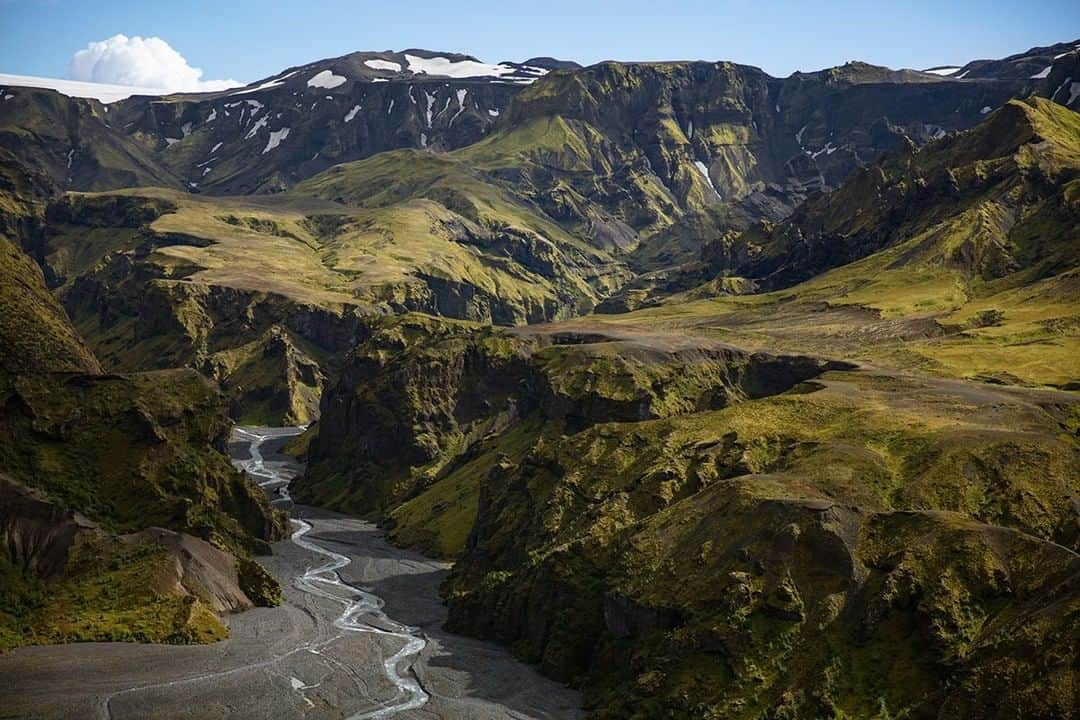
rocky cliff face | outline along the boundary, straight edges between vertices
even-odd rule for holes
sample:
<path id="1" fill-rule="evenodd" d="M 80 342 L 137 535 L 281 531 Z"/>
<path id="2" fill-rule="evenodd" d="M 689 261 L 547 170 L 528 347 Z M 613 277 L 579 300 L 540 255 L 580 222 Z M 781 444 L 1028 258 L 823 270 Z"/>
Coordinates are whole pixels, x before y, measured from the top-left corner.
<path id="1" fill-rule="evenodd" d="M 309 473 L 296 483 L 297 498 L 381 517 L 395 540 L 458 559 L 446 589 L 452 629 L 502 641 L 547 672 L 585 688 L 597 717 L 732 714 L 743 717 L 819 714 L 873 715 L 946 707 L 950 717 L 1030 706 L 1047 718 L 1069 709 L 1067 638 L 1076 634 L 1076 443 L 1055 429 L 1075 423 L 1077 404 L 1065 394 L 986 390 L 865 371 L 804 357 L 755 355 L 685 336 L 627 334 L 573 326 L 497 332 L 422 318 L 388 321 L 357 353 L 323 401 L 319 433 L 309 449 Z M 1004 671 L 1032 679 L 1005 688 L 996 679 Z M 1013 620 L 1027 613 L 1043 619 L 1034 626 Z M 994 692 L 1000 706 L 986 706 L 986 692 Z"/>
<path id="2" fill-rule="evenodd" d="M 755 279 L 757 288 L 784 287 L 918 236 L 926 237 L 917 253 L 908 253 L 905 262 L 936 252 L 944 264 L 961 267 L 968 275 L 988 280 L 1023 271 L 1034 271 L 1036 278 L 1062 270 L 1070 264 L 1065 240 L 1075 223 L 1071 198 L 1078 157 L 1076 113 L 1037 97 L 1027 101 L 1012 101 L 971 130 L 951 136 L 917 151 L 913 146 L 858 172 L 842 190 L 808 200 L 790 219 L 776 225 L 761 224 L 736 237 L 729 237 L 705 247 L 704 256 L 714 272 Z M 1037 250 L 1026 239 L 1034 234 L 1044 235 Z"/>
<path id="3" fill-rule="evenodd" d="M 266 579 L 246 556 L 285 534 L 285 517 L 270 508 L 264 495 L 231 466 L 223 451 L 231 424 L 218 390 L 191 370 L 127 376 L 106 375 L 46 286 L 40 268 L 8 238 L 0 234 L 0 476 L 3 588 L 0 592 L 0 644 L 131 638 L 159 641 L 207 641 L 227 633 L 216 614 L 272 600 L 272 594 L 254 592 Z M 0 228 L 19 237 L 23 230 L 36 231 L 42 207 L 25 196 L 3 197 Z M 22 177 L 16 164 L 2 165 L 9 187 L 18 187 Z"/>

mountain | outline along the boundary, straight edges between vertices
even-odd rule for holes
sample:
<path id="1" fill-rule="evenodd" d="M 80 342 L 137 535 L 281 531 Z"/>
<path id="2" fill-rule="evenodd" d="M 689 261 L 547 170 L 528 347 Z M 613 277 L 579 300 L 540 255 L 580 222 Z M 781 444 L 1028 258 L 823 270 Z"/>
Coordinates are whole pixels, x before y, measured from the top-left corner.
<path id="1" fill-rule="evenodd" d="M 717 271 L 754 279 L 759 287 L 770 289 L 787 286 L 904 242 L 911 247 L 893 267 L 934 264 L 959 270 L 970 279 L 992 281 L 1023 271 L 1027 283 L 1070 268 L 1076 262 L 1072 247 L 1077 219 L 1072 203 L 1080 157 L 1080 115 L 1037 97 L 1027 102 L 1011 101 L 973 129 L 949 136 L 917 150 L 913 146 L 855 173 L 845 188 L 807 200 L 792 216 L 776 226 L 760 225 L 732 240 L 709 245 L 704 254 Z"/>
<path id="2" fill-rule="evenodd" d="M 136 96 L 104 104 L 100 100 L 59 97 L 48 91 L 17 88 L 7 84 L 0 107 L 0 142 L 17 153 L 46 152 L 52 161 L 32 158 L 38 166 L 47 167 L 61 188 L 85 190 L 154 185 L 226 194 L 279 191 L 334 164 L 401 147 L 426 147 L 443 150 L 473 143 L 489 131 L 516 91 L 549 72 L 545 67 L 517 63 L 487 64 L 463 55 L 409 49 L 400 53 L 357 53 L 292 68 L 250 86 L 213 93 L 156 97 Z M 110 178 L 101 168 L 124 169 L 133 176 Z M 43 136 L 28 142 L 27 133 L 41 130 Z M 538 61 L 543 65 L 562 65 L 558 61 Z M 106 98 L 116 97 L 108 88 Z"/>
<path id="3" fill-rule="evenodd" d="M 349 346 L 366 338 L 365 314 L 414 311 L 503 325 L 555 320 L 590 311 L 638 275 L 696 259 L 704 243 L 764 219 L 778 222 L 815 191 L 827 190 L 882 153 L 970 126 L 1027 86 L 1015 80 L 960 82 L 857 63 L 779 80 L 755 68 L 724 63 L 603 63 L 586 69 L 549 59 L 491 65 L 460 55 L 412 50 L 398 53 L 356 53 L 291 69 L 247 87 L 209 94 L 130 98 L 106 104 L 43 90 L 5 89 L 0 108 L 0 143 L 27 165 L 44 170 L 60 188 L 117 191 L 57 198 L 43 210 L 48 228 L 26 241 L 79 328 L 108 367 L 128 371 L 192 365 L 225 385 L 234 414 L 253 422 L 306 422 L 316 416 L 319 395 Z"/>
<path id="4" fill-rule="evenodd" d="M 298 500 L 381 517 L 392 539 L 456 561 L 445 589 L 452 629 L 505 643 L 544 671 L 583 688 L 593 717 L 1040 717 L 1067 717 L 1075 711 L 1071 648 L 1080 636 L 1077 429 L 1080 406 L 1074 393 L 1000 385 L 1075 385 L 1078 346 L 1076 264 L 1077 113 L 1040 98 L 1008 102 L 972 129 L 888 155 L 830 193 L 815 194 L 781 224 L 751 228 L 723 248 L 740 247 L 764 236 L 759 278 L 741 278 L 744 290 L 774 282 L 780 291 L 724 295 L 740 278 L 721 278 L 640 311 L 506 330 L 413 315 L 383 320 L 349 358 L 322 398 L 319 426 L 310 438 L 308 471 L 293 490 Z"/>
<path id="5" fill-rule="evenodd" d="M 1025 52 L 1012 55 L 1002 59 L 974 60 L 960 67 L 931 69 L 927 71 L 957 79 L 983 80 L 988 79 L 1012 79 L 1019 80 L 1044 78 L 1055 61 L 1080 49 L 1080 40 L 1071 42 L 1059 43 L 1049 46 L 1032 48 Z"/>
<path id="6" fill-rule="evenodd" d="M 5 341 L 0 473 L 12 481 L 2 526 L 17 550 L 47 516 L 49 537 L 93 536 L 92 545 L 8 556 L 0 616 L 9 643 L 75 637 L 57 618 L 64 602 L 109 618 L 91 636 L 116 638 L 132 621 L 93 589 L 120 567 L 148 639 L 176 641 L 221 637 L 219 613 L 275 594 L 247 557 L 285 529 L 259 493 L 230 470 L 220 451 L 228 423 L 305 423 L 306 472 L 290 489 L 298 501 L 378 519 L 391 540 L 455 562 L 443 588 L 452 630 L 504 643 L 547 673 L 582 689 L 593 717 L 1039 717 L 1075 716 L 1074 650 L 1080 637 L 1078 436 L 1080 119 L 1072 90 L 1080 57 L 1069 44 L 951 71 L 894 70 L 859 62 L 781 79 L 731 62 L 600 63 L 589 67 L 543 58 L 490 65 L 464 55 L 420 51 L 357 53 L 294 68 L 227 92 L 100 101 L 10 85 L 0 95 L 0 214 L 8 292 L 0 294 L 0 339 Z M 145 615 L 147 578 L 164 558 L 192 559 L 167 600 L 171 613 Z M 198 590 L 209 568 L 226 568 L 227 588 Z M 23 559 L 72 556 L 70 575 Z M 211 609 L 184 599 L 204 592 L 233 600 Z M 59 583 L 61 605 L 43 604 L 42 583 Z"/>
<path id="7" fill-rule="evenodd" d="M 158 97 L 136 96 L 105 104 L 93 99 L 56 98 L 49 92 L 6 85 L 0 107 L 0 131 L 15 135 L 0 141 L 15 152 L 28 153 L 39 141 L 27 142 L 26 131 L 50 131 L 40 139 L 52 161 L 43 164 L 62 188 L 82 190 L 117 188 L 146 183 L 141 174 L 155 173 L 155 184 L 222 194 L 278 191 L 335 164 L 402 147 L 450 149 L 469 145 L 490 132 L 515 95 L 540 78 L 569 74 L 591 84 L 594 78 L 576 72 L 577 65 L 548 59 L 492 65 L 461 55 L 409 49 L 399 53 L 355 53 L 290 69 L 244 88 L 215 93 Z M 926 112 L 904 86 L 929 84 L 936 77 L 858 65 L 789 78 L 786 83 L 793 103 L 785 103 L 778 81 L 754 69 L 711 63 L 681 63 L 662 66 L 683 69 L 677 106 L 666 112 L 687 116 L 674 119 L 684 141 L 693 106 L 710 93 L 729 93 L 730 110 L 721 103 L 697 119 L 699 134 L 711 123 L 734 123 L 757 144 L 759 124 L 763 142 L 774 146 L 760 180 L 776 180 L 783 163 L 799 155 L 803 144 L 811 153 L 832 144 L 801 172 L 789 173 L 800 182 L 816 182 L 820 170 L 832 185 L 862 156 L 868 161 L 881 149 L 866 136 L 876 121 L 898 123 L 918 140 L 973 123 L 983 102 L 995 107 L 1018 90 L 1018 80 L 1001 80 L 1009 88 L 951 89 L 962 108 L 960 118 L 939 110 Z M 800 109 L 800 93 L 852 93 L 851 108 L 837 108 L 827 120 Z M 727 182 L 719 165 L 709 170 L 723 198 L 744 191 L 742 177 Z M 689 185 L 700 185 L 698 193 L 709 191 L 697 171 L 675 184 L 680 201 Z M 651 73 L 651 94 L 672 92 L 667 78 Z M 129 170 L 135 179 L 102 177 L 97 167 Z M 701 147 L 701 161 L 711 166 L 718 149 Z M 839 137 L 831 138 L 831 121 L 843 114 Z M 766 137 L 773 124 L 784 129 L 782 141 Z M 591 73 L 618 72 L 619 64 L 603 64 Z M 715 139 L 706 134 L 700 142 L 726 145 L 722 131 Z M 646 131 L 663 142 L 679 144 L 679 138 L 665 140 L 654 126 Z M 724 88 L 731 84 L 751 86 L 745 95 Z M 644 81 L 649 64 L 632 64 Z M 118 148 L 104 153 L 100 136 Z M 665 184 L 674 181 L 669 169 L 660 175 Z M 555 82 L 548 93 L 567 90 Z M 147 169 L 147 154 L 159 167 Z M 593 98 L 603 98 L 603 90 L 592 89 Z M 927 103 L 937 103 L 931 90 Z"/>
<path id="8" fill-rule="evenodd" d="M 0 520 L 4 551 L 0 558 L 0 648 L 33 642 L 136 639 L 160 642 L 207 642 L 228 634 L 218 614 L 274 602 L 276 583 L 248 556 L 284 534 L 284 518 L 271 509 L 262 493 L 231 467 L 223 451 L 230 425 L 218 392 L 193 371 L 181 369 L 133 376 L 106 375 L 45 284 L 40 267 L 15 244 L 36 223 L 35 208 L 47 194 L 47 178 L 22 168 L 10 157 L 0 156 L 0 342 Z"/>

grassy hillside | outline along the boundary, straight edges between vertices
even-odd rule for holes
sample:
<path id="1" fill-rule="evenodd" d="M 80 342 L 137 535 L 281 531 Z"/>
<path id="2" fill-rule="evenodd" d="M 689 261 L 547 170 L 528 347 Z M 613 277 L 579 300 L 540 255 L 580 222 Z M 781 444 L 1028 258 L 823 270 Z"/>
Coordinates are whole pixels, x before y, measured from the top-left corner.
<path id="1" fill-rule="evenodd" d="M 99 639 L 187 642 L 217 640 L 227 633 L 217 614 L 274 601 L 275 583 L 249 556 L 285 534 L 285 517 L 271 509 L 264 495 L 231 465 L 223 450 L 231 424 L 218 390 L 191 369 L 125 376 L 105 374 L 46 285 L 41 270 L 14 242 L 35 231 L 48 187 L 44 182 L 40 196 L 4 192 L 0 224 L 0 430 L 0 533 L 5 551 L 0 556 L 0 645 Z M 4 191 L 24 187 L 30 176 L 17 163 L 3 161 Z"/>
<path id="2" fill-rule="evenodd" d="M 811 200 L 783 224 L 757 227 L 709 249 L 707 257 L 721 275 L 702 286 L 657 302 L 655 307 L 628 314 L 605 316 L 604 323 L 687 331 L 751 347 L 808 351 L 941 375 L 1007 383 L 1075 388 L 1080 372 L 1075 360 L 1080 350 L 1080 289 L 1075 251 L 1080 238 L 1080 114 L 1040 99 L 1008 104 L 976 128 L 931 144 L 921 151 L 894 156 L 860 173 L 843 189 Z M 753 294 L 737 294 L 777 284 L 791 287 Z M 824 272 L 796 284 L 791 283 L 816 271 Z"/>
<path id="3" fill-rule="evenodd" d="M 427 318 L 391 319 L 360 346 L 328 393 L 296 497 L 382 518 L 393 539 L 457 561 L 445 589 L 452 629 L 505 643 L 550 674 L 581 686 L 595 717 L 1068 717 L 1077 712 L 1071 649 L 1080 638 L 1078 483 L 1078 342 L 1076 113 L 1038 99 L 1007 105 L 973 130 L 891 156 L 832 194 L 816 196 L 786 221 L 727 238 L 706 258 L 719 276 L 640 310 L 496 332 Z M 555 143 L 560 160 L 578 157 L 571 142 Z M 507 139 L 494 135 L 468 152 L 482 153 Z M 546 127 L 537 137 L 567 137 L 564 124 Z"/>

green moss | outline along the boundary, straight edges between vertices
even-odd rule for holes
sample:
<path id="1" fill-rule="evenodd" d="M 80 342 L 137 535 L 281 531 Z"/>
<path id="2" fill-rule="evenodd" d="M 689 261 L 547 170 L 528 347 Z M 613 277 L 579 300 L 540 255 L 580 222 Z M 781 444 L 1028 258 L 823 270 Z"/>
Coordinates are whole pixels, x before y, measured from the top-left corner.
<path id="1" fill-rule="evenodd" d="M 22 644 L 43 644 L 96 641 L 125 641 L 171 643 L 211 642 L 226 638 L 227 631 L 215 613 L 194 596 L 172 594 L 161 587 L 173 561 L 160 547 L 152 543 L 128 544 L 112 539 L 82 535 L 72 549 L 68 561 L 68 571 L 61 580 L 46 584 L 14 567 L 6 560 L 0 560 L 6 580 L 0 591 L 0 623 L 6 648 Z"/>
<path id="2" fill-rule="evenodd" d="M 46 491 L 49 495 L 119 533 L 155 525 L 187 532 L 242 552 L 265 547 L 264 541 L 284 535 L 284 520 L 271 510 L 263 494 L 232 467 L 227 457 L 211 445 L 225 439 L 231 425 L 213 388 L 195 372 L 179 370 L 126 377 L 108 376 L 69 380 L 51 376 L 22 376 L 0 382 L 0 394 L 11 411 L 0 422 L 0 465 L 15 479 Z"/>
<path id="3" fill-rule="evenodd" d="M 426 488 L 416 496 L 399 505 L 388 515 L 392 528 L 389 535 L 393 541 L 417 548 L 437 557 L 452 559 L 461 556 L 476 517 L 480 487 L 492 473 L 498 473 L 499 462 L 519 462 L 535 441 L 541 425 L 539 418 L 533 415 L 499 437 L 497 442 L 482 442 L 470 451 L 469 455 L 443 467 Z"/>

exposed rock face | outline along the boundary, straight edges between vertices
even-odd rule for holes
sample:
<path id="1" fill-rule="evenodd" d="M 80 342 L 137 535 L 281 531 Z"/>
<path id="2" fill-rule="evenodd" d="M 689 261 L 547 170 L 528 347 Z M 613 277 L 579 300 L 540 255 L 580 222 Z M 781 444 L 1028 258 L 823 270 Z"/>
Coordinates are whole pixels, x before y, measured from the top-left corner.
<path id="1" fill-rule="evenodd" d="M 329 504 L 365 513 L 383 511 L 416 494 L 447 465 L 483 440 L 501 434 L 532 413 L 572 433 L 600 423 L 639 421 L 722 407 L 739 400 L 779 393 L 826 370 L 831 365 L 811 358 L 751 354 L 722 346 L 661 351 L 608 338 L 551 337 L 522 330 L 512 334 L 409 317 L 388 322 L 352 354 L 348 365 L 321 406 L 320 430 L 309 449 L 309 471 L 294 487 L 294 496 L 301 501 Z"/>
<path id="2" fill-rule="evenodd" d="M 0 477 L 0 495 L 3 499 L 2 529 L 0 534 L 6 553 L 7 560 L 24 572 L 32 573 L 47 580 L 63 575 L 69 550 L 79 533 L 97 528 L 96 524 L 79 514 L 50 503 L 44 493 L 23 486 L 4 477 Z"/>
<path id="3" fill-rule="evenodd" d="M 1046 100 L 1035 98 L 1007 103 L 975 128 L 938 141 L 922 149 L 908 148 L 856 173 L 841 190 L 812 198 L 781 224 L 759 224 L 739 236 L 726 238 L 706 246 L 702 254 L 713 272 L 752 278 L 759 288 L 785 287 L 922 234 L 927 239 L 918 250 L 899 260 L 908 264 L 936 257 L 939 264 L 962 268 L 967 275 L 989 281 L 1023 270 L 1033 271 L 1040 277 L 1060 271 L 1069 264 L 1066 236 L 1076 222 L 1076 210 L 1069 188 L 1076 175 L 1078 122 L 1074 113 Z M 1046 246 L 1034 253 L 1025 238 L 1034 231 L 1046 236 Z"/>
<path id="4" fill-rule="evenodd" d="M 264 550 L 285 532 L 285 517 L 271 509 L 264 495 L 230 464 L 223 452 L 230 425 L 219 391 L 192 370 L 128 376 L 107 375 L 76 332 L 60 304 L 47 289 L 40 268 L 4 235 L 0 235 L 0 476 L 0 570 L 4 612 L 0 614 L 0 647 L 28 642 L 123 639 L 178 642 L 215 640 L 228 634 L 216 614 L 273 601 L 275 582 L 232 555 Z M 22 240 L 36 232 L 42 206 L 36 197 L 0 197 L 0 230 Z M 4 177 L 20 182 L 17 166 L 4 164 Z"/>
<path id="5" fill-rule="evenodd" d="M 240 559 L 198 538 L 160 528 L 150 528 L 121 537 L 123 542 L 134 544 L 150 544 L 160 546 L 172 561 L 169 572 L 158 577 L 159 591 L 182 596 L 191 596 L 208 605 L 215 612 L 220 614 L 243 611 L 257 605 L 276 605 L 280 600 L 280 588 L 259 564 L 247 558 Z"/>

